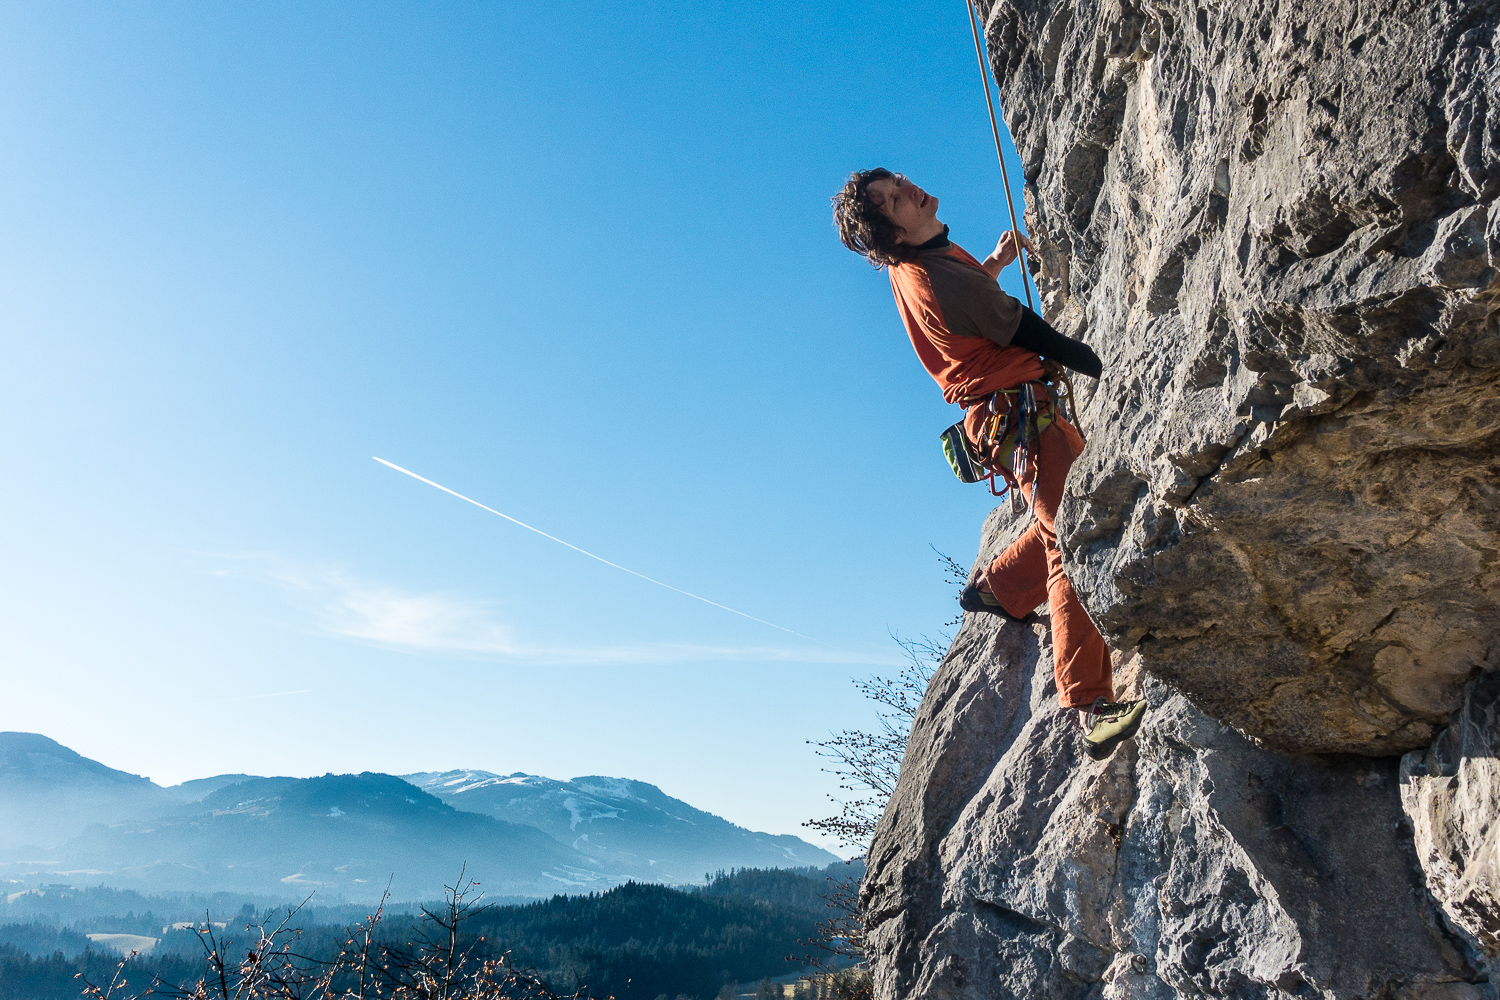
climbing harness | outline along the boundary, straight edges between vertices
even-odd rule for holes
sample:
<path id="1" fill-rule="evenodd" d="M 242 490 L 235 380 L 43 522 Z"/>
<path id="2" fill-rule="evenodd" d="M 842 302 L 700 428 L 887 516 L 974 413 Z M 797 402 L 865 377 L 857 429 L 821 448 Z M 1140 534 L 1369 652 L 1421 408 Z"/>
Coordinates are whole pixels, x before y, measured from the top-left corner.
<path id="1" fill-rule="evenodd" d="M 984 404 L 988 412 L 982 423 L 977 444 L 981 453 L 992 457 L 991 470 L 1003 474 L 1009 492 L 1013 514 L 1019 515 L 1026 507 L 1020 488 L 1020 481 L 1030 473 L 1036 475 L 1036 446 L 1040 433 L 1054 422 L 1053 408 L 1049 398 L 1039 403 L 1035 387 L 1038 383 L 1028 382 L 1016 388 L 999 390 L 989 394 Z"/>
<path id="2" fill-rule="evenodd" d="M 966 0 L 974 43 L 991 124 L 993 137 L 1001 172 L 1007 206 L 1010 217 L 1012 235 L 1021 265 L 1021 275 L 1028 308 L 1035 309 L 1032 298 L 1025 253 L 1017 223 L 1011 189 L 1006 168 L 994 105 L 991 95 L 989 70 L 982 49 L 974 0 Z"/>
<path id="3" fill-rule="evenodd" d="M 1044 377 L 1018 386 L 963 400 L 966 405 L 985 405 L 986 413 L 979 430 L 979 440 L 971 443 L 960 420 L 939 435 L 943 451 L 957 478 L 967 483 L 987 481 L 992 496 L 1010 496 L 1012 513 L 1018 515 L 1027 509 L 1019 481 L 1030 473 L 1033 480 L 1039 475 L 1037 446 L 1041 432 L 1061 418 L 1077 427 L 1071 380 L 1062 365 L 1043 359 Z M 1005 486 L 997 489 L 995 477 L 1002 477 Z M 1045 390 L 1043 397 L 1038 399 L 1037 385 Z"/>

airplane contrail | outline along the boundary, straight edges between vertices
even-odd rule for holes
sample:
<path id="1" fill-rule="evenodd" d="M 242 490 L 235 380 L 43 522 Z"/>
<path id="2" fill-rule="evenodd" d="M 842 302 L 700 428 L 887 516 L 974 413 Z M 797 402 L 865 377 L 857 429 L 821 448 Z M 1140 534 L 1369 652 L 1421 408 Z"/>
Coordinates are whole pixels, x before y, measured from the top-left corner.
<path id="1" fill-rule="evenodd" d="M 700 596 L 665 583 L 613 562 L 570 543 L 404 468 L 377 456 L 372 456 L 377 462 L 456 497 L 590 558 L 669 590 L 762 624 L 820 644 L 822 641 Z"/>

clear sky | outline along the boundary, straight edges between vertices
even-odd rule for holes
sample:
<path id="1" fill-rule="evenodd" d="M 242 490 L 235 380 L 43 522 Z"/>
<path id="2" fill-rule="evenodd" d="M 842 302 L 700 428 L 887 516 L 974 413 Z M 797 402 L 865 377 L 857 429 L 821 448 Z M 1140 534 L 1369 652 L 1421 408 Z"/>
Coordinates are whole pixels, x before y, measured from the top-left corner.
<path id="1" fill-rule="evenodd" d="M 837 243 L 828 200 L 852 168 L 885 164 L 939 196 L 954 238 L 982 258 L 1008 224 L 968 29 L 958 1 L 789 3 L 42 3 L 0 6 L 0 422 L 0 646 L 7 669 L 0 728 L 44 733 L 88 756 L 166 783 L 222 772 L 277 774 L 464 768 L 637 778 L 752 829 L 796 833 L 834 788 L 805 741 L 874 719 L 849 679 L 895 668 L 901 653 L 888 634 L 937 634 L 957 609 L 931 545 L 969 564 L 990 499 L 982 487 L 960 485 L 941 459 L 937 434 L 957 417 L 914 358 L 883 277 Z M 624 566 L 809 637 L 769 628 L 611 569 L 371 461 L 379 455 Z"/>

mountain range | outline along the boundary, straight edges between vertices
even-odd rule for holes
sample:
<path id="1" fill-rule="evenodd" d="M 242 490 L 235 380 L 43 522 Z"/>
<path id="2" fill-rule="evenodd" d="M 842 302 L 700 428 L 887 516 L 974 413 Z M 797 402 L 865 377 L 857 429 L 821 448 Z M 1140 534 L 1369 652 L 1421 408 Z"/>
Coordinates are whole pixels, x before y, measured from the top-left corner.
<path id="1" fill-rule="evenodd" d="M 562 781 L 518 772 L 505 776 L 483 771 L 451 771 L 407 774 L 404 779 L 456 808 L 539 829 L 557 841 L 594 860 L 596 865 L 640 881 L 686 883 L 703 881 L 709 872 L 730 868 L 822 867 L 836 858 L 796 837 L 752 832 L 669 796 L 646 782 L 593 775 Z"/>
<path id="2" fill-rule="evenodd" d="M 100 884 L 150 891 L 232 891 L 291 898 L 317 891 L 321 902 L 374 900 L 389 886 L 396 899 L 433 898 L 463 870 L 491 896 L 537 896 L 604 888 L 629 880 L 677 883 L 702 881 L 706 872 L 729 868 L 825 866 L 836 856 L 795 837 L 751 832 L 635 780 L 595 776 L 562 781 L 518 773 L 506 776 L 480 771 L 428 772 L 401 777 L 370 772 L 309 778 L 221 775 L 167 787 L 89 759 L 38 734 L 0 733 L 0 876 L 17 889 L 49 883 Z"/>

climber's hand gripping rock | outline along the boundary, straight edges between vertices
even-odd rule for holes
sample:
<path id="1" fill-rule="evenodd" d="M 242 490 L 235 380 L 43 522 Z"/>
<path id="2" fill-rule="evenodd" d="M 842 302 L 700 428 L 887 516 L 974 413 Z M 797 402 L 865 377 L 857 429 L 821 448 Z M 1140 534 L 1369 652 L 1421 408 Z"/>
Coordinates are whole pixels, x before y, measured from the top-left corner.
<path id="1" fill-rule="evenodd" d="M 982 268 L 993 277 L 997 279 L 1001 271 L 1018 257 L 1018 251 L 1015 244 L 1015 231 L 1007 231 L 999 239 L 992 254 L 981 263 Z M 1026 235 L 1020 235 L 1021 246 L 1030 251 L 1034 250 L 1031 240 Z"/>

